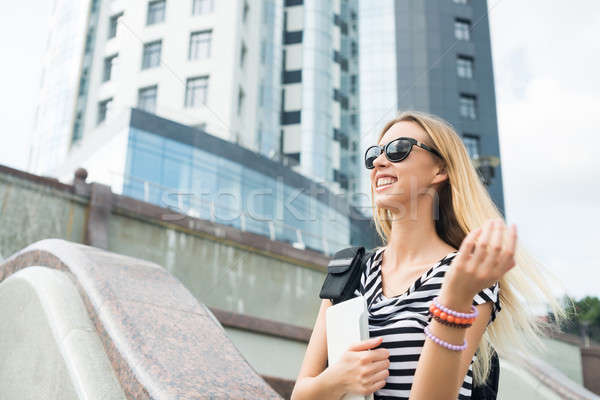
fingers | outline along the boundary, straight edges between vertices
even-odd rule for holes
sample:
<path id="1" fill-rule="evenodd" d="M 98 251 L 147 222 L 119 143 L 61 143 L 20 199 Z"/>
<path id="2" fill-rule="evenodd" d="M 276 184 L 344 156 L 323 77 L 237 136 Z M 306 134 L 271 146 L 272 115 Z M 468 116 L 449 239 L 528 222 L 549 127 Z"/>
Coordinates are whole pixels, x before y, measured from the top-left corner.
<path id="1" fill-rule="evenodd" d="M 471 231 L 463 240 L 460 247 L 458 256 L 456 256 L 455 260 L 456 265 L 465 264 L 469 260 L 474 250 L 476 242 L 482 231 L 481 227 Z"/>
<path id="2" fill-rule="evenodd" d="M 505 245 L 501 254 L 501 260 L 503 267 L 503 273 L 505 273 L 516 265 L 515 259 L 514 259 L 516 248 L 517 238 L 516 225 L 512 224 L 507 231 L 507 237 Z"/>
<path id="3" fill-rule="evenodd" d="M 382 388 L 386 385 L 386 381 L 384 380 L 382 380 L 377 382 L 373 385 L 366 391 L 368 392 L 363 394 L 367 395 L 373 393 L 378 390 Z"/>
<path id="4" fill-rule="evenodd" d="M 385 382 L 385 381 L 389 375 L 389 371 L 387 367 L 384 369 L 379 371 L 373 374 L 370 380 L 370 384 L 375 385 L 381 382 L 381 381 Z"/>
<path id="5" fill-rule="evenodd" d="M 372 338 L 359 342 L 355 343 L 350 346 L 349 346 L 348 350 L 355 351 L 361 351 L 370 349 L 379 345 L 383 339 L 382 337 L 374 337 L 376 338 Z"/>
<path id="6" fill-rule="evenodd" d="M 381 360 L 372 362 L 369 366 L 367 374 L 372 375 L 380 373 L 382 371 L 387 371 L 390 366 L 390 360 L 386 359 L 385 360 Z M 376 379 L 375 380 L 374 376 L 370 383 L 375 383 Z"/>
<path id="7" fill-rule="evenodd" d="M 505 229 L 504 222 L 500 219 L 494 219 L 491 224 L 490 231 L 489 241 L 487 249 L 487 253 L 484 259 L 483 263 L 480 267 L 486 268 L 490 268 L 494 269 L 500 265 L 500 254 L 503 248 L 503 244 L 505 235 Z M 492 271 L 492 273 L 497 273 L 497 271 Z"/>
<path id="8" fill-rule="evenodd" d="M 493 226 L 494 220 L 490 219 L 485 222 L 482 228 L 482 232 L 480 236 L 476 242 L 473 256 L 471 259 L 471 267 L 476 268 L 480 267 L 483 263 L 485 259 L 488 252 L 489 240 Z"/>
<path id="9" fill-rule="evenodd" d="M 390 352 L 388 349 L 384 348 L 380 348 L 372 351 L 369 351 L 367 355 L 365 357 L 366 362 L 374 362 L 388 359 Z"/>

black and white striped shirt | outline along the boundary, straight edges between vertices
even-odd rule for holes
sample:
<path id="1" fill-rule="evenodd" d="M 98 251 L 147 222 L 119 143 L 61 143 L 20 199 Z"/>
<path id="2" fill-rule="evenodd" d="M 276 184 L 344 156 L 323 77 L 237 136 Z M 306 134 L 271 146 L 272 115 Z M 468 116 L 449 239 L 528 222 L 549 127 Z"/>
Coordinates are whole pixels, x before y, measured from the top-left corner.
<path id="1" fill-rule="evenodd" d="M 374 393 L 374 400 L 408 399 L 414 375 L 420 354 L 425 341 L 424 329 L 431 320 L 428 309 L 432 301 L 439 293 L 445 273 L 451 264 L 452 259 L 460 252 L 455 251 L 447 255 L 422 274 L 403 294 L 389 298 L 383 296 L 380 269 L 384 247 L 376 249 L 374 253 L 367 261 L 361 277 L 360 285 L 353 294 L 357 295 L 362 294 L 366 297 L 369 314 L 369 325 L 370 337 L 382 336 L 383 340 L 380 346 L 390 350 L 390 373 L 386 380 L 386 385 Z M 498 296 L 499 286 L 497 284 L 483 290 L 474 297 L 473 305 L 493 302 L 491 318 L 488 324 L 492 322 L 500 308 Z M 458 400 L 471 399 L 472 377 L 472 362 L 459 391 Z"/>

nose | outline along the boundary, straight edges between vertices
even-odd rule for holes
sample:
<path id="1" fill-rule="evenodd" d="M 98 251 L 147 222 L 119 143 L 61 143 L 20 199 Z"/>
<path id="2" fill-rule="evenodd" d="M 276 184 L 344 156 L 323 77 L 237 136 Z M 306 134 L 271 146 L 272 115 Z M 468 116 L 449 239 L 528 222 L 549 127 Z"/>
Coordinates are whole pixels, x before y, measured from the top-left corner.
<path id="1" fill-rule="evenodd" d="M 382 151 L 380 155 L 373 161 L 373 165 L 376 167 L 384 167 L 389 164 L 389 161 L 385 155 L 383 151 Z"/>

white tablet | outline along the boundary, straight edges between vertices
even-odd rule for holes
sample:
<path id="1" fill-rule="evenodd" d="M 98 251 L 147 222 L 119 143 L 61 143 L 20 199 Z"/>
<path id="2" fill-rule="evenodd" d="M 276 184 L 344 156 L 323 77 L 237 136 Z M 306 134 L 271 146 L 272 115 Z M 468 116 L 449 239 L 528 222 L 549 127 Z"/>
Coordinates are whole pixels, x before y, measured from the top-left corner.
<path id="1" fill-rule="evenodd" d="M 328 364 L 332 365 L 339 360 L 341 356 L 348 348 L 352 344 L 369 339 L 368 314 L 366 300 L 364 296 L 360 295 L 358 296 L 326 308 L 326 332 L 328 352 Z M 367 396 L 348 393 L 341 399 L 346 400 L 373 400 L 373 394 Z"/>

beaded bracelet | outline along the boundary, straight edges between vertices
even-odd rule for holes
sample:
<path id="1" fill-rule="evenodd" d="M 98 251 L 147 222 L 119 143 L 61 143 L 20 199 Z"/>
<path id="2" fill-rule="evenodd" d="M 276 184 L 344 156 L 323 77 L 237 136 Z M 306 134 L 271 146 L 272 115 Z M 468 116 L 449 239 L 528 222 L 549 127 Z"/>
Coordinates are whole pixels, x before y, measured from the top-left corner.
<path id="1" fill-rule="evenodd" d="M 433 315 L 433 318 L 438 322 L 445 325 L 458 328 L 467 328 L 471 326 L 473 325 L 470 323 L 462 323 L 450 322 L 441 318 L 438 316 Z"/>
<path id="2" fill-rule="evenodd" d="M 429 308 L 430 314 L 440 322 L 443 321 L 449 323 L 446 325 L 463 328 L 462 327 L 466 328 L 472 325 L 474 319 L 478 314 L 478 310 L 473 306 L 470 308 L 474 311 L 471 313 L 461 313 L 450 309 L 441 305 L 436 297 L 433 301 Z"/>
<path id="3" fill-rule="evenodd" d="M 438 308 L 432 303 L 429 308 L 429 312 L 434 318 L 442 320 L 452 324 L 463 326 L 464 325 L 469 325 L 469 326 L 473 323 L 473 319 L 461 318 L 450 315 Z"/>
<path id="4" fill-rule="evenodd" d="M 424 327 L 424 331 L 427 337 L 431 340 L 437 344 L 450 350 L 457 351 L 462 351 L 466 349 L 467 347 L 467 342 L 465 338 L 463 345 L 457 345 L 451 344 L 433 335 L 430 331 L 428 326 Z"/>
<path id="5" fill-rule="evenodd" d="M 478 315 L 478 311 L 472 304 L 471 307 L 471 313 L 463 313 L 452 310 L 444 306 L 439 303 L 438 297 L 433 298 L 433 304 L 438 308 L 447 314 L 456 317 L 466 319 L 473 319 L 477 317 Z"/>

